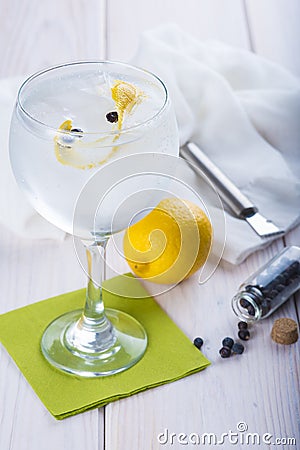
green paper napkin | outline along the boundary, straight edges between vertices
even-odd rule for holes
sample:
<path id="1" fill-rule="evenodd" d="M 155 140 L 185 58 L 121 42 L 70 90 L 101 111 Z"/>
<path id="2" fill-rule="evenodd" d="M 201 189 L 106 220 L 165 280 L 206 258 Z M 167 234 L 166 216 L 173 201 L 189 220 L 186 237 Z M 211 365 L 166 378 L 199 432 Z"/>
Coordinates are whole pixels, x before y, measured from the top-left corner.
<path id="1" fill-rule="evenodd" d="M 130 291 L 133 287 L 144 297 L 147 293 L 138 280 L 130 278 L 130 284 L 127 276 L 120 276 L 106 281 L 105 303 L 107 307 L 119 309 L 129 313 L 142 323 L 148 333 L 148 345 L 145 355 L 135 366 L 121 373 L 101 378 L 82 378 L 60 372 L 49 365 L 43 357 L 40 348 L 40 341 L 44 330 L 49 323 L 59 315 L 71 310 L 83 307 L 85 295 L 84 289 L 61 295 L 0 315 L 0 339 L 34 390 L 51 414 L 58 420 L 94 408 L 103 406 L 110 402 L 129 396 L 144 390 L 176 380 L 201 370 L 208 366 L 209 362 L 175 324 L 152 298 L 148 296 L 142 299 L 133 299 L 129 297 Z M 108 291 L 116 284 L 123 289 L 124 296 L 118 296 Z"/>

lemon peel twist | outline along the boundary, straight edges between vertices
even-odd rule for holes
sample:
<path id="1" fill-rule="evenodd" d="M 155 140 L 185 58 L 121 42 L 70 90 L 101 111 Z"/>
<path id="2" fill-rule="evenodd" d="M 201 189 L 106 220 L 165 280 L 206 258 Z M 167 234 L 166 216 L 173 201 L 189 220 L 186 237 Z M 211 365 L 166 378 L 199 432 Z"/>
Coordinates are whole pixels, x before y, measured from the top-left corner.
<path id="1" fill-rule="evenodd" d="M 118 129 L 121 130 L 122 128 L 125 113 L 128 114 L 132 111 L 133 107 L 137 105 L 145 95 L 142 91 L 132 84 L 122 80 L 115 80 L 114 84 L 111 88 L 112 98 L 114 100 L 117 110 L 119 118 L 118 123 Z"/>
<path id="2" fill-rule="evenodd" d="M 73 132 L 72 124 L 72 120 L 67 119 L 58 128 L 58 133 L 54 138 L 54 147 L 56 159 L 62 164 L 70 166 L 77 169 L 90 169 L 101 165 L 107 162 L 119 149 L 117 145 L 112 145 L 112 148 L 108 155 L 98 161 L 86 161 L 86 156 L 84 150 L 90 148 L 94 145 L 107 140 L 108 136 L 100 138 L 91 143 L 78 142 L 72 142 L 72 139 L 63 141 L 64 133 L 65 131 L 68 136 L 68 132 Z M 114 100 L 117 110 L 119 119 L 117 124 L 117 128 L 120 132 L 122 129 L 125 113 L 129 114 L 132 110 L 141 100 L 144 96 L 143 90 L 142 91 L 132 84 L 121 80 L 115 80 L 111 90 L 112 99 Z M 120 137 L 120 133 L 117 133 L 112 140 L 112 144 Z"/>

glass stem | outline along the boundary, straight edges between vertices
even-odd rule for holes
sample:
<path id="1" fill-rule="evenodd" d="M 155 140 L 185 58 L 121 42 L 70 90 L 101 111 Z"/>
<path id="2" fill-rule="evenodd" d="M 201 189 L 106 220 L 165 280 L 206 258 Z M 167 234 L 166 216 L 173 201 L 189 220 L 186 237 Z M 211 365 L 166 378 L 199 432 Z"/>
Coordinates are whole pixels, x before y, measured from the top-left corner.
<path id="1" fill-rule="evenodd" d="M 89 246 L 85 246 L 87 258 L 88 276 L 88 282 L 86 294 L 86 301 L 84 311 L 84 316 L 87 321 L 100 323 L 105 320 L 103 299 L 103 293 L 102 284 L 105 279 L 106 259 L 106 248 L 108 240 L 98 242 Z"/>
<path id="2" fill-rule="evenodd" d="M 97 356 L 97 355 L 113 346 L 116 340 L 114 330 L 112 325 L 105 315 L 103 300 L 103 291 L 102 284 L 105 278 L 105 273 L 106 265 L 105 256 L 108 239 L 98 241 L 90 245 L 85 245 L 87 258 L 88 276 L 88 283 L 86 293 L 86 299 L 83 313 L 78 321 L 69 328 L 66 334 L 66 344 L 73 353 L 77 351 L 86 353 Z"/>

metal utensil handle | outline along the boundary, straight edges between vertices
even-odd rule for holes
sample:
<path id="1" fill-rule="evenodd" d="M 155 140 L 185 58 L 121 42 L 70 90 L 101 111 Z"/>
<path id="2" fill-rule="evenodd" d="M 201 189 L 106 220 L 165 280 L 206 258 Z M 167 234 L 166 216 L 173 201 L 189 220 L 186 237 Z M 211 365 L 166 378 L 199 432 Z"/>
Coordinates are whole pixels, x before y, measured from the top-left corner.
<path id="1" fill-rule="evenodd" d="M 250 217 L 258 211 L 257 207 L 244 195 L 233 183 L 200 149 L 195 143 L 189 142 L 180 149 L 180 156 L 193 164 L 195 170 L 200 169 L 198 172 L 201 176 L 201 171 L 210 179 L 222 199 L 232 210 L 238 217 L 243 218 Z"/>

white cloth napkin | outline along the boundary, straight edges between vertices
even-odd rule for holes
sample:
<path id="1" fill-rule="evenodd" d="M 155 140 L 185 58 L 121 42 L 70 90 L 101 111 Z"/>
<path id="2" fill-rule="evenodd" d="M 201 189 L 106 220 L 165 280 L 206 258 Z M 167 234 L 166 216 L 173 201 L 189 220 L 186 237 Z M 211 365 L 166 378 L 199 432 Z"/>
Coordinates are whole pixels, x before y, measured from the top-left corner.
<path id="1" fill-rule="evenodd" d="M 183 32 L 175 26 L 170 25 L 146 32 L 142 35 L 138 52 L 134 60 L 136 64 L 152 71 L 161 77 L 168 86 L 175 109 L 179 126 L 181 144 L 188 139 L 195 141 L 211 158 L 257 205 L 262 213 L 287 231 L 299 222 L 300 186 L 300 158 L 299 154 L 300 136 L 299 118 L 300 114 L 300 82 L 283 68 L 251 53 L 216 42 L 199 42 Z M 9 123 L 21 78 L 0 80 L 0 147 L 1 157 L 0 180 L 0 223 L 20 235 L 31 238 L 62 238 L 65 234 L 47 222 L 34 211 L 17 187 L 10 168 L 8 152 Z M 231 263 L 238 263 L 251 253 L 271 242 L 260 239 L 246 223 L 226 213 L 227 234 L 224 258 Z"/>
<path id="2" fill-rule="evenodd" d="M 155 73 L 163 79 L 168 87 L 178 121 L 181 144 L 188 140 L 193 140 L 258 207 L 261 213 L 287 231 L 300 222 L 300 81 L 283 68 L 248 51 L 234 48 L 219 42 L 201 42 L 182 32 L 176 25 L 164 25 L 154 30 L 146 32 L 142 35 L 138 51 L 134 59 L 134 63 Z M 223 258 L 236 265 L 254 251 L 269 244 L 271 240 L 263 240 L 253 231 L 247 223 L 226 212 L 226 243 Z"/>

